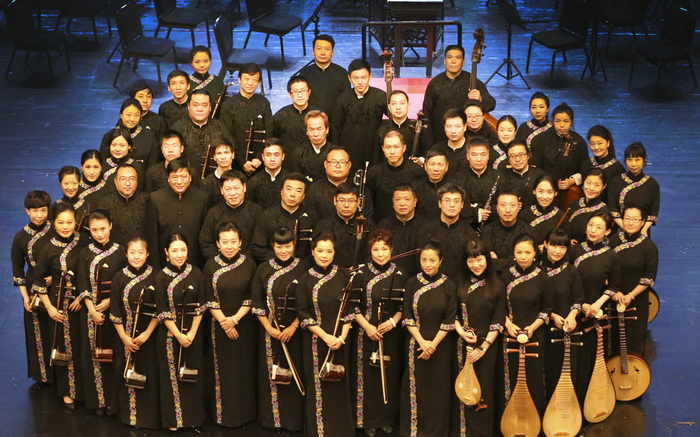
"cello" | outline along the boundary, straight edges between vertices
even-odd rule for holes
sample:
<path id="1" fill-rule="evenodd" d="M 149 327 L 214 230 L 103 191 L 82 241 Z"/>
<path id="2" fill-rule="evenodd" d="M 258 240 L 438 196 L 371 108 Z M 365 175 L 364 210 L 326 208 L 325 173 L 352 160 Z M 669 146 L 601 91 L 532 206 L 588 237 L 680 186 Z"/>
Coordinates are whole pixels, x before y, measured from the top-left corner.
<path id="1" fill-rule="evenodd" d="M 580 429 L 582 424 L 582 414 L 573 384 L 571 376 L 571 365 L 570 350 L 572 345 L 583 346 L 582 342 L 571 342 L 571 336 L 576 335 L 581 335 L 581 332 L 573 333 L 564 332 L 564 339 L 552 339 L 552 343 L 559 342 L 564 342 L 564 357 L 561 374 L 559 380 L 544 414 L 543 421 L 543 430 L 548 437 L 561 436 L 576 436 Z M 552 332 L 556 329 L 552 327 Z"/>
<path id="2" fill-rule="evenodd" d="M 519 357 L 518 366 L 517 381 L 511 396 L 506 405 L 501 421 L 500 427 L 504 436 L 509 437 L 536 437 L 541 430 L 539 413 L 529 392 L 526 375 L 526 368 L 525 363 L 526 357 L 538 357 L 538 353 L 526 353 L 526 347 L 533 346 L 538 346 L 538 342 L 527 342 L 528 339 L 526 331 L 521 331 L 516 339 L 508 338 L 509 343 L 516 342 L 520 343 L 518 349 L 507 349 L 508 354 L 517 352 Z"/>
<path id="3" fill-rule="evenodd" d="M 593 327 L 585 328 L 586 333 L 592 329 L 596 329 L 597 337 L 597 345 L 595 362 L 592 374 L 585 398 L 583 408 L 584 417 L 588 422 L 597 423 L 602 421 L 609 417 L 615 407 L 616 400 L 614 387 L 606 366 L 604 357 L 603 334 L 603 329 L 610 329 L 610 324 L 604 327 L 596 320 Z"/>
<path id="4" fill-rule="evenodd" d="M 616 309 L 618 314 L 617 318 L 619 325 L 620 347 L 620 354 L 607 360 L 607 368 L 613 383 L 616 399 L 622 401 L 630 401 L 638 398 L 647 390 L 650 384 L 651 377 L 650 368 L 642 356 L 636 353 L 627 351 L 625 321 L 626 319 L 637 320 L 636 316 L 625 317 L 625 311 L 633 311 L 637 308 L 627 308 L 623 303 L 618 303 Z"/>
<path id="5" fill-rule="evenodd" d="M 469 89 L 471 90 L 476 89 L 477 71 L 477 66 L 483 55 L 483 51 L 486 47 L 484 43 L 484 32 L 482 28 L 478 28 L 474 31 L 473 35 L 476 40 L 471 55 L 471 68 Z M 486 113 L 484 116 L 484 121 L 492 132 L 496 133 L 498 120 L 490 114 Z"/>

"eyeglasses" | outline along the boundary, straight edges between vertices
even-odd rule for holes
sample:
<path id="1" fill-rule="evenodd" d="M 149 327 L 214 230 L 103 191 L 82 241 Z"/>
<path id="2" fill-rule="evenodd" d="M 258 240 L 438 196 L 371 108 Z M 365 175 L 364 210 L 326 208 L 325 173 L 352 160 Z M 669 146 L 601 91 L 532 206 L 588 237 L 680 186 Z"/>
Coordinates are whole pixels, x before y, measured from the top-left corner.
<path id="1" fill-rule="evenodd" d="M 333 167 L 342 167 L 348 165 L 349 161 L 343 160 L 336 160 L 328 161 L 327 159 L 326 163 Z"/>
<path id="2" fill-rule="evenodd" d="M 309 90 L 310 89 L 302 89 L 300 90 L 291 90 L 290 93 L 293 94 L 301 96 L 302 95 L 306 94 Z"/>
<path id="3" fill-rule="evenodd" d="M 520 152 L 522 153 L 512 154 L 508 155 L 508 158 L 511 159 L 522 159 L 527 156 L 527 153 L 525 152 Z"/>
<path id="4" fill-rule="evenodd" d="M 137 181 L 137 177 L 136 176 L 133 176 L 129 177 L 119 177 L 118 180 L 119 181 L 123 183 L 128 182 L 133 183 Z"/>
<path id="5" fill-rule="evenodd" d="M 625 222 L 634 223 L 638 223 L 644 221 L 640 218 L 632 217 L 626 217 L 622 219 Z"/>
<path id="6" fill-rule="evenodd" d="M 467 115 L 467 119 L 470 120 L 478 120 L 483 117 L 483 114 L 478 114 L 480 115 Z"/>

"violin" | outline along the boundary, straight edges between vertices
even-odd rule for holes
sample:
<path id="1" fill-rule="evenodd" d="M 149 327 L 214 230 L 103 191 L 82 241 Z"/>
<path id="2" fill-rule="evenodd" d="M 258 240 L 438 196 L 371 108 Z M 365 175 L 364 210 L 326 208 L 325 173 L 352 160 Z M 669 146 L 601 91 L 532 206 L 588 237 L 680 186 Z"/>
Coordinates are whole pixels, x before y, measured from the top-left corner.
<path id="1" fill-rule="evenodd" d="M 483 51 L 486 47 L 484 43 L 484 32 L 482 28 L 478 28 L 474 31 L 473 35 L 476 40 L 471 55 L 471 72 L 469 89 L 471 90 L 476 89 L 477 71 L 477 66 L 483 56 Z M 492 132 L 496 133 L 498 120 L 487 112 L 484 116 L 485 122 Z"/>
<path id="2" fill-rule="evenodd" d="M 636 316 L 625 317 L 625 313 L 636 310 L 636 308 L 626 308 L 624 304 L 618 303 L 616 309 L 618 314 L 617 318 L 619 326 L 620 348 L 620 354 L 607 360 L 607 368 L 613 383 L 616 399 L 622 401 L 630 401 L 638 398 L 647 390 L 650 384 L 651 376 L 650 369 L 647 363 L 642 356 L 636 353 L 627 351 L 625 320 L 637 320 Z"/>
<path id="3" fill-rule="evenodd" d="M 559 342 L 564 342 L 564 356 L 561 374 L 554 392 L 546 409 L 543 419 L 543 430 L 548 437 L 561 436 L 574 436 L 578 434 L 582 424 L 582 415 L 581 411 L 571 377 L 571 365 L 570 350 L 572 345 L 582 346 L 583 342 L 571 342 L 571 336 L 576 335 L 581 335 L 581 332 L 573 333 L 564 332 L 564 339 L 551 339 L 552 343 Z M 552 328 L 553 332 L 557 328 Z"/>
<path id="4" fill-rule="evenodd" d="M 594 367 L 585 398 L 583 408 L 584 417 L 588 422 L 597 423 L 602 421 L 609 417 L 615 407 L 616 398 L 613 384 L 607 369 L 604 357 L 603 332 L 604 329 L 609 329 L 610 325 L 603 327 L 598 321 L 594 321 L 594 327 L 586 328 L 585 332 L 596 328 L 597 336 L 597 345 L 595 362 Z"/>
<path id="5" fill-rule="evenodd" d="M 520 343 L 518 349 L 507 349 L 508 353 L 518 353 L 519 360 L 518 365 L 517 381 L 511 396 L 506 405 L 501 421 L 500 428 L 504 436 L 509 437 L 537 437 L 540 431 L 540 416 L 528 389 L 526 375 L 526 357 L 538 357 L 538 353 L 526 353 L 526 347 L 534 346 L 538 346 L 537 342 L 527 343 L 527 332 L 521 331 L 516 339 L 509 338 L 507 342 L 516 342 Z"/>

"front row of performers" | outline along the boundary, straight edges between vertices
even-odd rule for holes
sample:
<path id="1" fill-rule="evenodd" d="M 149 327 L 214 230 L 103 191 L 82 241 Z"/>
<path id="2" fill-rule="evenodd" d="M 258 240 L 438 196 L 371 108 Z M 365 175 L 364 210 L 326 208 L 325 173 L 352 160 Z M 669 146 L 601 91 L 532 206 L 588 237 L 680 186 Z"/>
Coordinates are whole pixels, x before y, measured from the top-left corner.
<path id="1" fill-rule="evenodd" d="M 51 226 L 47 221 L 49 198 L 46 192 L 32 191 L 24 202 L 30 218 L 24 249 L 30 269 L 20 287 L 24 301 L 30 374 L 45 384 L 53 384 L 69 410 L 80 400 L 99 414 L 117 415 L 121 422 L 135 427 L 176 429 L 201 426 L 207 414 L 218 425 L 237 428 L 257 419 L 266 428 L 306 431 L 306 436 L 354 436 L 359 427 L 368 436 L 398 432 L 403 436 L 493 436 L 515 381 L 518 364 L 504 352 L 503 340 L 525 331 L 529 339 L 538 342 L 538 358 L 527 360 L 527 382 L 541 417 L 561 371 L 563 349 L 548 340 L 590 325 L 592 317 L 611 302 L 634 303 L 641 313 L 628 323 L 629 350 L 643 353 L 648 295 L 655 278 L 658 258 L 655 244 L 641 232 L 646 219 L 641 209 L 630 205 L 623 212 L 621 231 L 612 236 L 613 218 L 606 212 L 595 212 L 587 221 L 583 238 L 573 246 L 567 233 L 555 226 L 545 237 L 542 247 L 527 232 L 515 237 L 510 263 L 497 271 L 491 251 L 480 238 L 467 240 L 463 279 L 449 278 L 442 271 L 443 247 L 433 239 L 423 243 L 418 252 L 419 272 L 411 277 L 393 261 L 393 234 L 379 227 L 368 236 L 366 263 L 348 270 L 335 263 L 336 254 L 353 249 L 337 245 L 334 233 L 318 232 L 312 237 L 310 258 L 295 258 L 296 234 L 286 226 L 277 229 L 272 240 L 273 258 L 258 265 L 241 251 L 241 233 L 233 222 L 220 224 L 216 238 L 217 254 L 200 269 L 188 262 L 188 240 L 181 234 L 170 234 L 165 245 L 166 266 L 158 271 L 147 263 L 150 247 L 138 236 L 122 247 L 110 240 L 111 218 L 103 209 L 89 214 L 90 245 L 76 230 L 76 214 L 70 203 L 58 203 L 51 209 Z M 581 406 L 591 375 L 596 346 L 595 333 L 588 333 L 572 362 L 574 384 Z M 473 364 L 482 389 L 482 401 L 469 408 L 455 396 L 454 380 L 466 361 Z M 387 403 L 383 398 L 378 352 L 379 342 L 383 347 Z M 610 354 L 618 347 L 614 339 L 605 346 Z M 38 310 L 32 291 L 41 302 Z"/>

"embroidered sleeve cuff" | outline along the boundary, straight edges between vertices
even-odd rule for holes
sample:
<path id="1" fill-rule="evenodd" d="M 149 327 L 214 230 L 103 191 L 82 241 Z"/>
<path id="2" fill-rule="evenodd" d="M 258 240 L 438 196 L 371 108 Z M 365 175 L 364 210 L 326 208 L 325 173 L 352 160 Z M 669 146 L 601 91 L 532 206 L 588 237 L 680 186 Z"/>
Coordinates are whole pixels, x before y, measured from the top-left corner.
<path id="1" fill-rule="evenodd" d="M 655 216 L 650 215 L 647 217 L 647 221 L 651 222 L 655 224 L 657 222 L 658 218 L 659 217 Z"/>
<path id="2" fill-rule="evenodd" d="M 22 277 L 13 277 L 13 284 L 16 286 L 26 285 L 26 279 Z"/>
<path id="3" fill-rule="evenodd" d="M 87 298 L 88 299 L 92 300 L 92 297 L 90 292 L 88 291 L 84 291 L 78 295 L 78 299 L 82 300 Z"/>
<path id="4" fill-rule="evenodd" d="M 405 327 L 412 326 L 416 326 L 416 323 L 414 319 L 410 318 L 404 318 L 402 322 L 403 326 L 407 326 Z"/>
<path id="5" fill-rule="evenodd" d="M 115 316 L 110 314 L 110 319 L 113 324 L 123 324 L 122 318 L 120 317 Z"/>
<path id="6" fill-rule="evenodd" d="M 490 331 L 496 331 L 501 332 L 503 331 L 503 327 L 502 325 L 497 323 L 498 324 L 494 324 L 490 325 L 489 330 Z"/>
<path id="7" fill-rule="evenodd" d="M 610 211 L 611 215 L 614 219 L 617 219 L 621 218 L 621 214 L 619 212 L 615 211 Z"/>
<path id="8" fill-rule="evenodd" d="M 207 308 L 212 309 L 221 309 L 219 302 L 215 301 L 209 301 L 205 304 Z"/>
<path id="9" fill-rule="evenodd" d="M 440 330 L 445 331 L 452 331 L 456 328 L 454 328 L 454 324 L 441 324 L 440 326 Z"/>
<path id="10" fill-rule="evenodd" d="M 543 320 L 544 324 L 548 324 L 549 322 L 549 316 L 548 314 L 544 312 L 540 312 L 537 317 L 539 319 Z"/>
<path id="11" fill-rule="evenodd" d="M 267 310 L 263 308 L 257 308 L 253 307 L 251 311 L 254 315 L 259 316 L 267 316 Z"/>
<path id="12" fill-rule="evenodd" d="M 206 312 L 209 308 L 208 304 L 206 303 L 198 307 L 194 310 L 194 313 L 197 315 L 201 315 Z"/>
<path id="13" fill-rule="evenodd" d="M 309 326 L 314 326 L 318 325 L 317 321 L 316 320 L 312 318 L 307 318 L 309 319 L 304 319 L 300 321 L 300 325 L 302 329 L 306 329 Z"/>
<path id="14" fill-rule="evenodd" d="M 157 319 L 161 322 L 165 320 L 174 320 L 175 318 L 174 314 L 173 313 L 168 311 L 169 312 L 164 312 L 160 313 L 157 315 Z"/>
<path id="15" fill-rule="evenodd" d="M 646 285 L 650 286 L 650 287 L 654 285 L 655 283 L 654 279 L 648 278 L 640 278 L 639 284 L 642 285 Z"/>
<path id="16" fill-rule="evenodd" d="M 580 311 L 581 309 L 581 304 L 579 303 L 575 303 L 570 307 L 570 311 L 572 310 L 576 310 Z"/>
<path id="17" fill-rule="evenodd" d="M 611 298 L 615 295 L 615 291 L 610 289 L 606 289 L 603 294 L 609 296 Z"/>
<path id="18" fill-rule="evenodd" d="M 248 307 L 252 306 L 252 300 L 248 299 L 247 299 L 242 302 L 241 306 L 248 306 Z"/>
<path id="19" fill-rule="evenodd" d="M 355 315 L 356 314 L 352 313 L 342 318 L 342 321 L 345 323 L 349 323 L 355 320 Z"/>
<path id="20" fill-rule="evenodd" d="M 34 285 L 32 286 L 32 290 L 34 293 L 43 294 L 47 294 L 48 292 L 48 291 L 47 287 L 46 287 Z"/>

